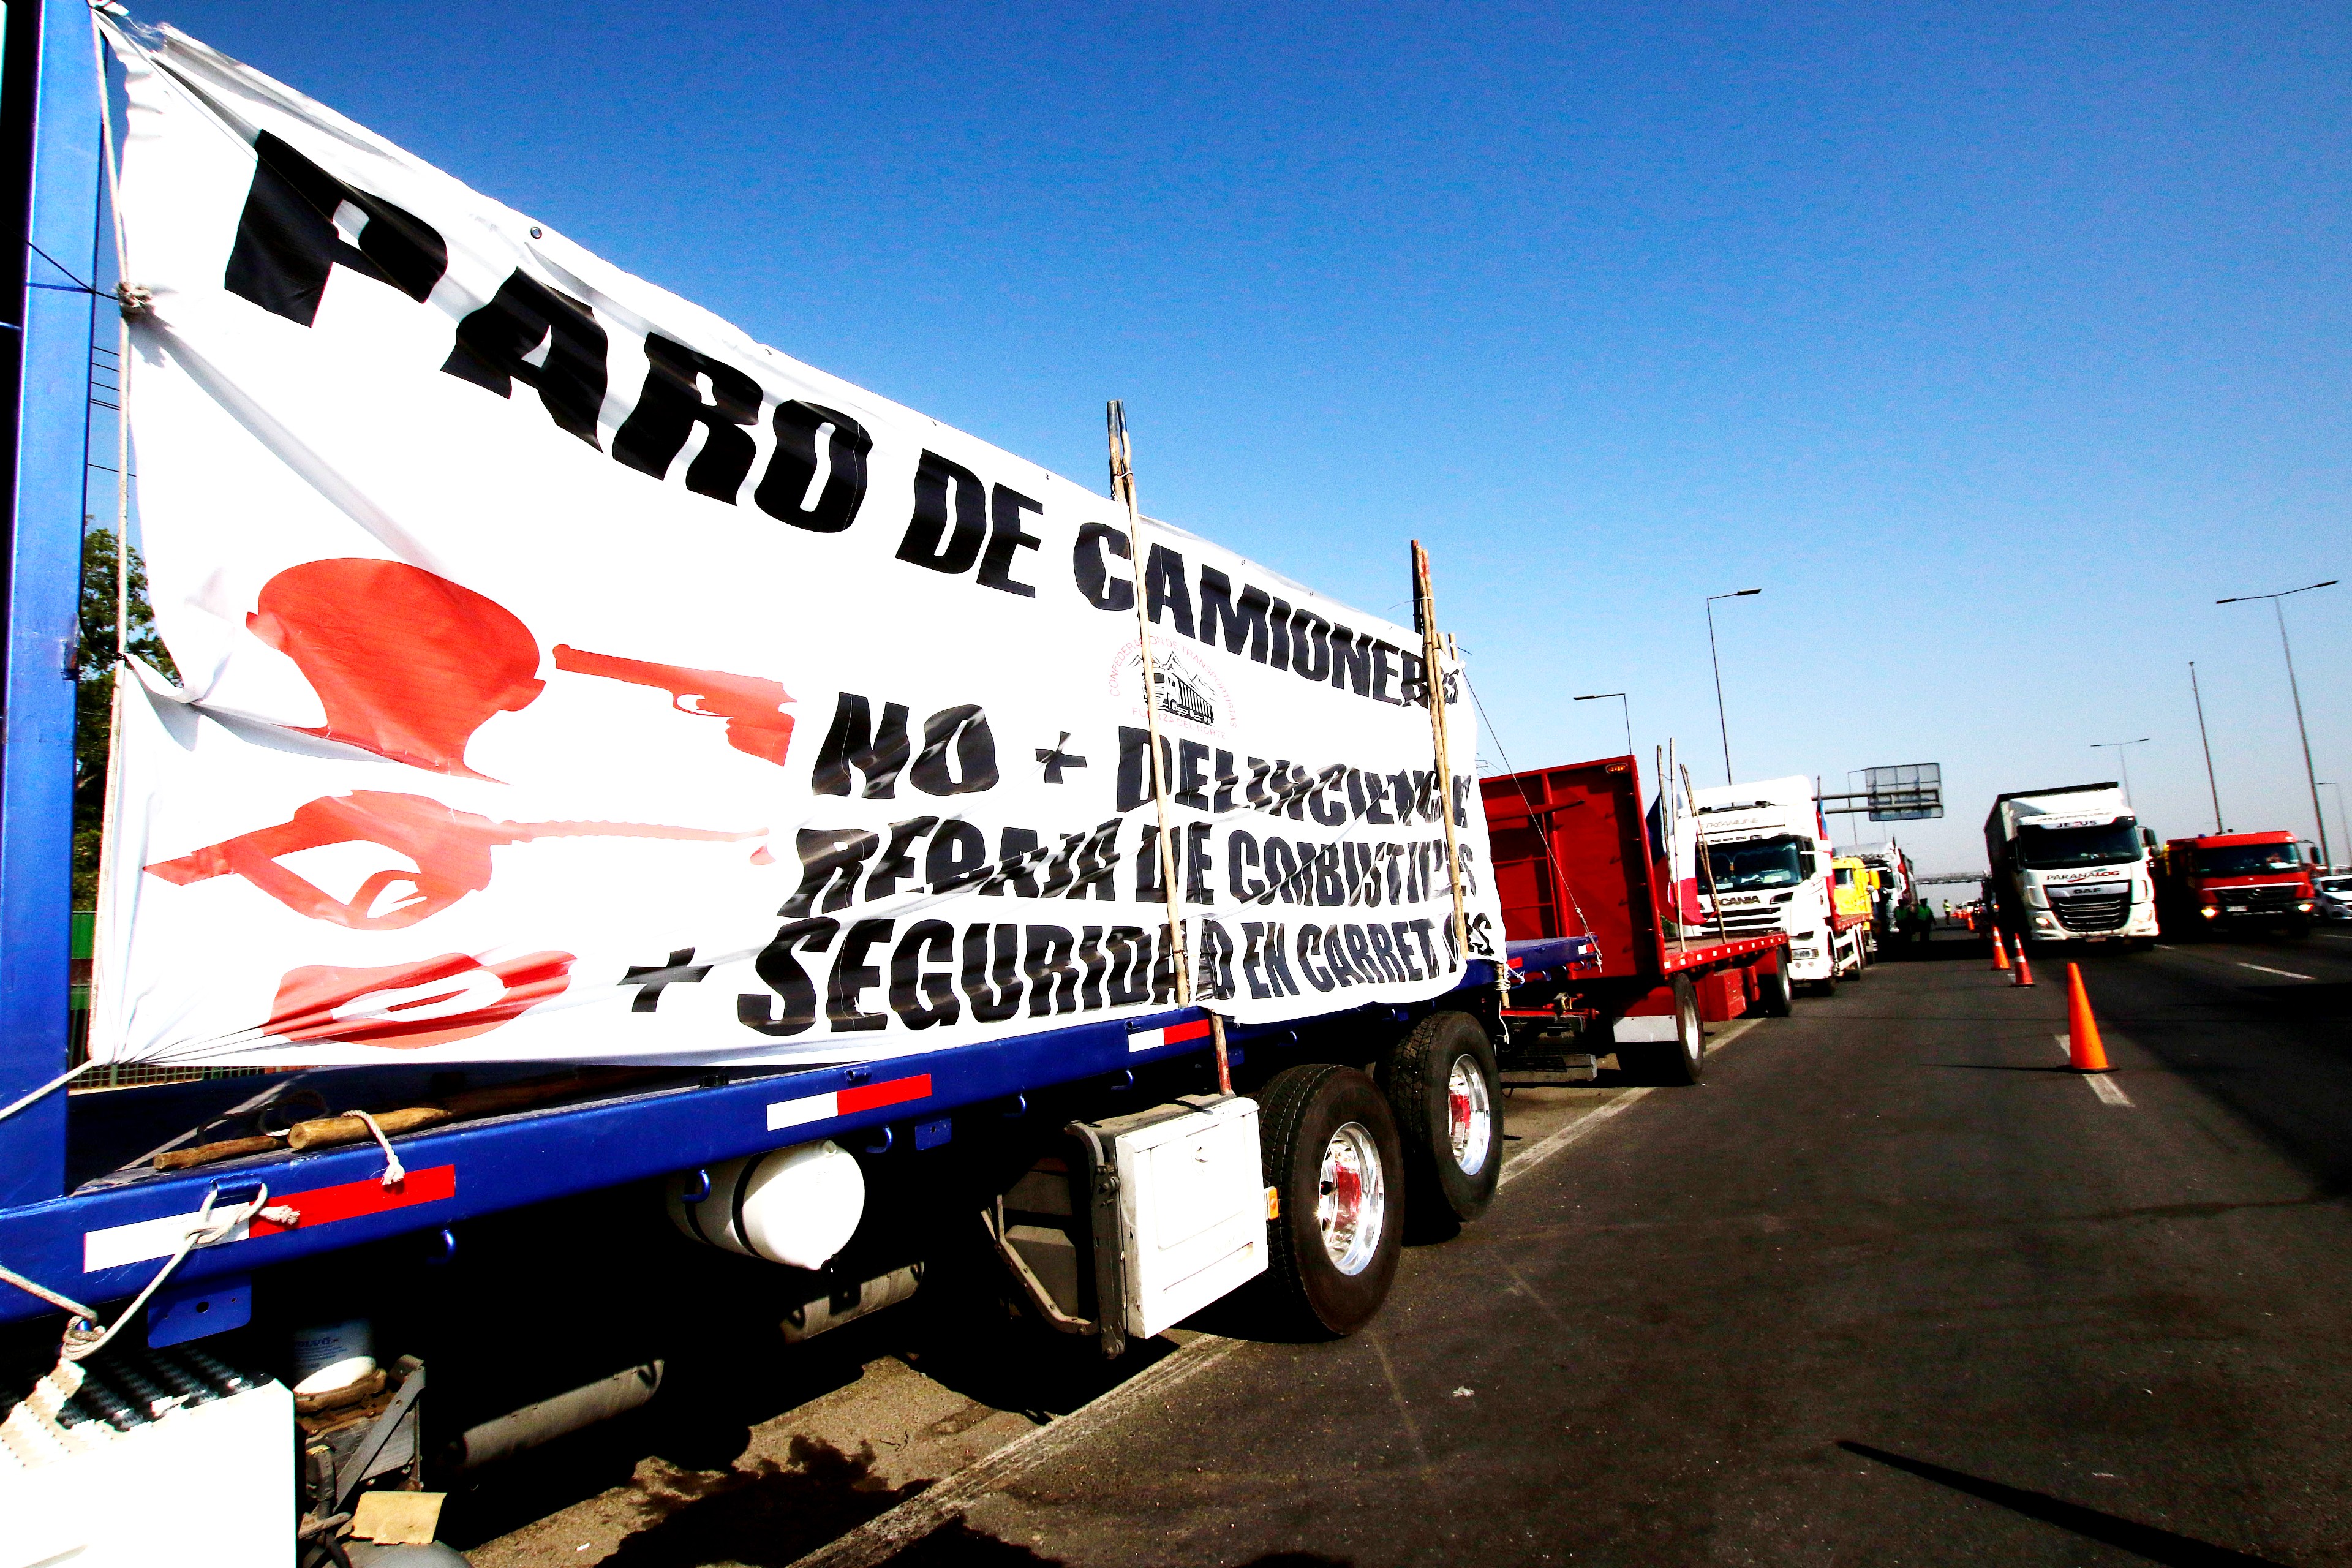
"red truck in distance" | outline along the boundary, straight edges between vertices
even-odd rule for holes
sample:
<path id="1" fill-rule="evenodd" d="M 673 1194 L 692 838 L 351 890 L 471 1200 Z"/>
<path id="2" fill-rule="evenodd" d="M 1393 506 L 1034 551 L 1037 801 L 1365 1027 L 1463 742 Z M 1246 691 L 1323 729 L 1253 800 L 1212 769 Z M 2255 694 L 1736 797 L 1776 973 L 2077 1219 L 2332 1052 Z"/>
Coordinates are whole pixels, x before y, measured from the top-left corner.
<path id="1" fill-rule="evenodd" d="M 1675 905 L 1677 886 L 1712 870 L 1676 864 L 1675 824 L 1655 834 L 1644 815 L 1637 759 L 1627 755 L 1480 779 L 1513 988 L 1500 1016 L 1507 1038 L 1498 1058 L 1505 1087 L 1535 1087 L 1591 1081 L 1606 1056 L 1637 1081 L 1695 1084 L 1706 1068 L 1705 1026 L 1754 1013 L 1786 1016 L 1792 1006 L 1785 931 L 1691 929 Z"/>
<path id="2" fill-rule="evenodd" d="M 2317 906 L 2313 861 L 2291 832 L 2273 830 L 2174 838 L 2167 842 L 2158 862 L 2158 896 L 2163 927 L 2168 932 L 2212 931 L 2227 927 L 2264 927 L 2283 936 L 2301 936 L 2308 931 Z"/>

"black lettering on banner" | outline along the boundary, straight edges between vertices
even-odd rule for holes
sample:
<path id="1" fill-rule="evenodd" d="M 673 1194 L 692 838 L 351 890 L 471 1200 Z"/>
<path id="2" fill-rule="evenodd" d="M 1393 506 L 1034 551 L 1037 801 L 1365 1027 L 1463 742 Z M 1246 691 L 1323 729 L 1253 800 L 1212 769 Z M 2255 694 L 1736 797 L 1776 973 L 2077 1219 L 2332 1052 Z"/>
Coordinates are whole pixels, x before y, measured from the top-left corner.
<path id="1" fill-rule="evenodd" d="M 1294 857 L 1288 841 L 1269 835 L 1264 845 L 1264 868 L 1269 898 L 1277 897 L 1284 904 L 1295 904 L 1304 901 L 1311 902 L 1311 886 L 1302 886 L 1298 863 Z"/>
<path id="2" fill-rule="evenodd" d="M 1372 661 L 1371 698 L 1376 701 L 1393 704 L 1401 703 L 1403 700 L 1389 693 L 1389 686 L 1398 676 L 1395 661 L 1402 651 L 1383 641 L 1375 641 L 1371 643 Z"/>
<path id="3" fill-rule="evenodd" d="M 1350 767 L 1347 770 L 1345 780 L 1350 815 L 1357 820 L 1366 819 L 1368 807 L 1365 788 L 1365 776 L 1361 769 Z"/>
<path id="4" fill-rule="evenodd" d="M 1456 828 L 1466 828 L 1468 825 L 1467 805 L 1472 780 L 1467 774 L 1456 776 L 1453 781 L 1453 808 Z"/>
<path id="5" fill-rule="evenodd" d="M 1063 834 L 1061 847 L 1055 852 L 1048 865 L 1043 886 L 1043 896 L 1051 899 L 1061 895 L 1070 887 L 1075 872 L 1076 858 L 1087 837 L 1084 832 Z"/>
<path id="6" fill-rule="evenodd" d="M 255 138 L 256 166 L 222 281 L 225 289 L 303 327 L 312 326 L 331 271 L 336 266 L 386 284 L 422 303 L 447 270 L 446 245 L 440 234 L 410 213 L 341 182 L 273 133 L 264 131 Z M 347 240 L 339 219 L 347 205 L 356 216 L 357 231 Z"/>
<path id="7" fill-rule="evenodd" d="M 1350 923 L 1339 927 L 1348 956 L 1349 967 L 1360 982 L 1366 984 L 1378 984 L 1381 977 L 1363 929 L 1360 925 Z"/>
<path id="8" fill-rule="evenodd" d="M 1142 928 L 1131 926 L 1113 926 L 1105 940 L 1110 963 L 1108 996 L 1108 1005 L 1115 1007 L 1141 1004 L 1149 998 L 1152 948 L 1150 936 Z"/>
<path id="9" fill-rule="evenodd" d="M 1080 992 L 1083 1006 L 1087 1010 L 1100 1010 L 1105 1005 L 1103 987 L 1108 961 L 1101 946 L 1105 927 L 1089 925 L 1081 929 L 1078 954 L 1083 972 Z"/>
<path id="10" fill-rule="evenodd" d="M 1381 864 L 1389 847 L 1385 845 L 1364 845 L 1358 847 L 1363 879 L 1360 902 L 1369 907 L 1379 907 L 1382 901 L 1383 891 Z"/>
<path id="11" fill-rule="evenodd" d="M 1223 573 L 1203 563 L 1200 574 L 1200 640 L 1214 647 L 1222 634 L 1225 652 L 1240 654 L 1246 645 L 1247 656 L 1255 662 L 1266 663 L 1269 645 L 1268 596 L 1263 590 L 1244 584 L 1237 609 L 1232 599 L 1231 583 Z"/>
<path id="12" fill-rule="evenodd" d="M 1155 824 L 1142 825 L 1135 862 L 1136 869 L 1134 902 L 1156 902 L 1166 899 L 1166 887 L 1160 850 L 1159 829 Z M 1181 843 L 1181 827 L 1177 833 L 1177 842 Z"/>
<path id="13" fill-rule="evenodd" d="M 1029 1016 L 1033 1017 L 1078 1011 L 1079 971 L 1069 962 L 1075 946 L 1072 933 L 1065 927 L 1033 924 L 1026 927 L 1026 949 L 1023 964 L 1030 987 Z"/>
<path id="14" fill-rule="evenodd" d="M 1177 748 L 1177 763 L 1172 797 L 1176 803 L 1194 810 L 1208 811 L 1209 802 L 1204 788 L 1209 781 L 1205 767 L 1210 758 L 1210 747 L 1190 739 L 1180 739 Z"/>
<path id="15" fill-rule="evenodd" d="M 1367 771 L 1360 775 L 1365 805 L 1360 815 L 1362 820 L 1375 826 L 1392 826 L 1397 822 L 1387 808 L 1389 779 L 1381 773 Z M 1351 805 L 1353 787 L 1351 784 Z"/>
<path id="16" fill-rule="evenodd" d="M 1449 918 L 1439 922 L 1439 929 L 1444 935 L 1447 959 L 1446 972 L 1450 973 L 1462 967 L 1462 958 L 1461 946 L 1454 921 Z"/>
<path id="17" fill-rule="evenodd" d="M 908 762 L 910 750 L 907 726 L 908 709 L 902 703 L 886 702 L 878 735 L 875 731 L 867 698 L 846 690 L 839 693 L 835 715 L 812 772 L 811 791 L 817 795 L 849 795 L 853 768 L 865 775 L 863 799 L 895 799 L 895 782 Z"/>
<path id="18" fill-rule="evenodd" d="M 1244 802 L 1250 809 L 1265 810 L 1269 802 L 1266 784 L 1271 766 L 1263 759 L 1252 757 L 1247 759 L 1249 775 L 1244 796 Z"/>
<path id="19" fill-rule="evenodd" d="M 1237 808 L 1233 796 L 1234 786 L 1240 781 L 1234 772 L 1234 753 L 1219 748 L 1214 753 L 1214 782 L 1217 787 L 1211 803 L 1211 811 L 1221 816 Z"/>
<path id="20" fill-rule="evenodd" d="M 1114 876 L 1118 858 L 1117 842 L 1122 819 L 1115 817 L 1099 824 L 1090 834 L 1072 837 L 1080 839 L 1076 858 L 1076 873 L 1065 896 L 1071 900 L 1086 898 L 1090 889 L 1097 900 L 1115 901 L 1117 897 Z"/>
<path id="21" fill-rule="evenodd" d="M 919 1029 L 956 1024 L 961 1012 L 950 972 L 922 970 L 923 963 L 953 963 L 955 956 L 955 929 L 943 920 L 924 920 L 913 923 L 900 938 L 891 960 L 890 1007 L 906 1027 Z"/>
<path id="22" fill-rule="evenodd" d="M 1394 937 L 1394 956 L 1409 981 L 1421 983 L 1425 977 L 1414 962 L 1410 940 L 1413 922 L 1407 921 L 1391 922 L 1390 928 Z"/>
<path id="23" fill-rule="evenodd" d="M 1406 902 L 1406 873 L 1409 863 L 1404 846 L 1385 843 L 1381 847 L 1381 858 L 1384 864 L 1388 903 L 1393 906 Z"/>
<path id="24" fill-rule="evenodd" d="M 1153 1005 L 1162 1006 L 1171 1005 L 1176 997 L 1178 977 L 1175 962 L 1174 943 L 1170 926 L 1164 923 L 1160 928 L 1157 952 L 1152 963 L 1151 1001 Z"/>
<path id="25" fill-rule="evenodd" d="M 1348 960 L 1347 946 L 1342 935 L 1343 928 L 1338 925 L 1325 927 L 1321 952 L 1328 963 L 1333 979 L 1341 988 L 1358 984 L 1360 978 Z"/>
<path id="26" fill-rule="evenodd" d="M 1124 812 L 1134 810 L 1153 799 L 1150 758 L 1150 731 L 1145 729 L 1123 725 L 1118 728 L 1119 757 L 1116 809 Z M 1164 735 L 1160 741 L 1163 776 L 1172 780 L 1175 776 L 1174 751 L 1171 742 Z"/>
<path id="27" fill-rule="evenodd" d="M 1290 969 L 1287 953 L 1286 925 L 1278 922 L 1268 924 L 1265 953 L 1265 972 L 1269 986 L 1277 996 L 1300 994 L 1299 987 Z"/>
<path id="28" fill-rule="evenodd" d="M 1288 668 L 1290 664 L 1291 634 L 1290 627 L 1292 610 L 1287 602 L 1276 598 L 1271 600 L 1268 618 L 1270 630 L 1269 666 L 1277 670 Z"/>
<path id="29" fill-rule="evenodd" d="M 1431 940 L 1433 921 L 1425 917 L 1408 922 L 1416 936 L 1429 976 L 1434 979 L 1440 973 L 1438 959 Z"/>
<path id="30" fill-rule="evenodd" d="M 740 369 L 658 334 L 648 334 L 644 343 L 649 368 L 636 404 L 615 435 L 611 452 L 618 462 L 662 480 L 698 422 L 707 429 L 703 447 L 688 468 L 686 482 L 688 490 L 733 505 L 755 455 L 756 444 L 745 427 L 757 420 L 763 395 L 757 383 Z M 711 395 L 706 401 L 699 384 L 708 380 Z"/>
<path id="31" fill-rule="evenodd" d="M 823 909 L 828 912 L 844 909 L 852 901 L 860 871 L 878 843 L 878 836 L 868 829 L 845 828 L 838 829 L 801 829 L 795 835 L 795 847 L 803 872 L 801 885 L 778 911 L 786 919 L 799 919 L 815 912 L 817 896 L 823 895 Z"/>
<path id="32" fill-rule="evenodd" d="M 1318 786 L 1317 779 L 1307 773 L 1302 765 L 1286 763 L 1276 764 L 1282 772 L 1279 797 L 1290 819 L 1296 821 L 1305 820 L 1307 795 Z"/>
<path id="33" fill-rule="evenodd" d="M 1320 907 L 1343 907 L 1347 900 L 1347 892 L 1341 868 L 1339 846 L 1333 845 L 1316 845 L 1311 841 L 1300 840 L 1301 857 L 1313 856 L 1315 869 L 1315 903 Z"/>
<path id="34" fill-rule="evenodd" d="M 1240 923 L 1244 940 L 1241 965 L 1242 977 L 1252 999 L 1269 999 L 1275 994 L 1265 982 L 1261 971 L 1264 955 L 1262 950 L 1266 926 L 1262 922 L 1247 921 Z"/>
<path id="35" fill-rule="evenodd" d="M 1235 829 L 1227 835 L 1226 850 L 1229 876 L 1229 891 L 1238 904 L 1263 900 L 1267 892 L 1264 880 L 1256 875 L 1261 857 L 1255 838 L 1245 831 Z"/>
<path id="36" fill-rule="evenodd" d="M 1041 896 L 1034 871 L 1043 858 L 1038 831 L 1009 826 L 1001 831 L 998 859 L 980 890 L 982 896 L 1001 896 L 1009 884 L 1019 897 L 1034 899 Z"/>
<path id="37" fill-rule="evenodd" d="M 1328 827 L 1344 826 L 1349 820 L 1349 812 L 1342 788 L 1346 775 L 1345 771 L 1336 766 L 1313 780 L 1307 794 L 1307 808 L 1316 823 Z"/>
<path id="38" fill-rule="evenodd" d="M 1433 786 L 1436 775 L 1433 770 L 1413 770 L 1413 797 L 1416 816 L 1422 822 L 1433 823 L 1440 821 L 1440 807 Z"/>
<path id="39" fill-rule="evenodd" d="M 1042 539 L 1022 530 L 1024 510 L 1042 515 L 1042 504 L 999 483 L 992 491 L 991 506 L 992 530 L 978 576 L 980 584 L 1024 597 L 1035 597 L 1036 588 L 1011 577 L 1014 549 L 1038 549 Z"/>
<path id="40" fill-rule="evenodd" d="M 1024 987 L 1017 972 L 1020 931 L 1016 925 L 981 923 L 968 925 L 962 940 L 960 981 L 975 1023 L 997 1023 L 1012 1017 L 1018 1011 Z M 993 950 L 992 972 L 990 963 L 992 935 Z"/>
<path id="41" fill-rule="evenodd" d="M 1405 705 L 1426 706 L 1426 691 L 1422 658 L 1408 650 L 1399 650 L 1399 658 L 1402 668 L 1399 679 L 1399 701 Z"/>
<path id="42" fill-rule="evenodd" d="M 1199 984 L 1196 988 L 1196 1002 L 1203 997 L 1214 1000 L 1229 999 L 1236 994 L 1233 960 L 1234 952 L 1233 941 L 1221 923 L 1213 920 L 1204 919 L 1200 923 Z"/>
<path id="43" fill-rule="evenodd" d="M 770 420 L 776 439 L 768 466 L 753 493 L 754 503 L 766 514 L 812 532 L 829 533 L 845 531 L 855 521 L 867 489 L 867 459 L 873 438 L 857 421 L 827 407 L 793 400 L 781 401 Z M 824 484 L 813 501 L 807 497 L 818 471 L 817 445 L 824 435 L 826 458 Z"/>
<path id="44" fill-rule="evenodd" d="M 1372 952 L 1374 963 L 1381 975 L 1391 983 L 1401 983 L 1403 977 L 1402 969 L 1398 963 L 1391 934 L 1384 925 L 1371 922 L 1365 929 Z"/>
<path id="45" fill-rule="evenodd" d="M 861 1032 L 885 1028 L 888 1014 L 863 1010 L 864 993 L 883 984 L 881 967 L 868 962 L 874 945 L 887 942 L 897 922 L 888 919 L 861 919 L 851 924 L 835 956 L 828 984 L 827 1011 L 832 1032 Z"/>
<path id="46" fill-rule="evenodd" d="M 1331 992 L 1336 983 L 1329 969 L 1318 965 L 1315 959 L 1324 942 L 1323 929 L 1310 923 L 1299 925 L 1297 939 L 1297 952 L 1299 970 L 1310 986 L 1319 994 Z"/>
<path id="47" fill-rule="evenodd" d="M 1310 612 L 1302 608 L 1293 612 L 1290 668 L 1304 679 L 1319 684 L 1330 677 L 1332 667 L 1329 625 Z"/>
<path id="48" fill-rule="evenodd" d="M 825 952 L 839 930 L 839 923 L 828 918 L 800 920 L 783 926 L 754 959 L 754 972 L 775 994 L 774 997 L 758 994 L 738 994 L 738 1021 L 764 1034 L 781 1037 L 803 1032 L 814 1025 L 817 994 L 813 982 L 795 955 L 799 950 Z M 781 1013 L 774 1005 L 777 1000 L 782 1002 Z"/>
<path id="49" fill-rule="evenodd" d="M 952 576 L 969 570 L 978 559 L 988 531 L 986 488 L 971 470 L 927 449 L 921 453 L 914 480 L 912 514 L 896 554 L 898 559 Z M 950 487 L 954 492 L 952 536 L 949 535 Z"/>
<path id="50" fill-rule="evenodd" d="M 916 868 L 911 847 L 915 841 L 931 831 L 939 820 L 933 816 L 922 816 L 891 824 L 887 843 L 865 879 L 864 896 L 867 902 L 896 896 L 900 881 L 913 879 Z"/>
<path id="51" fill-rule="evenodd" d="M 1330 633 L 1332 662 L 1330 679 L 1335 689 L 1351 690 L 1358 695 L 1368 695 L 1370 689 L 1370 635 L 1359 636 L 1344 626 L 1334 624 Z"/>
<path id="52" fill-rule="evenodd" d="M 519 270 L 510 275 L 489 302 L 462 318 L 456 329 L 454 345 L 441 370 L 509 399 L 517 380 L 535 388 L 548 415 L 557 426 L 593 447 L 599 447 L 597 426 L 607 384 L 607 337 L 586 304 L 551 290 Z M 531 362 L 543 343 L 544 356 Z"/>
<path id="53" fill-rule="evenodd" d="M 1215 897 L 1209 881 L 1213 873 L 1213 860 L 1208 849 L 1212 827 L 1208 823 L 1192 824 L 1179 841 L 1184 844 L 1184 860 L 1187 882 L 1187 901 L 1195 904 L 1213 904 Z"/>
<path id="54" fill-rule="evenodd" d="M 1153 625 L 1161 623 L 1163 608 L 1172 610 L 1175 629 L 1188 638 L 1194 637 L 1194 622 L 1181 554 L 1154 542 L 1149 551 L 1145 576 L 1147 613 Z"/>
<path id="55" fill-rule="evenodd" d="M 1079 592 L 1094 608 L 1109 611 L 1130 611 L 1133 607 L 1133 586 L 1127 572 L 1112 572 L 1108 558 L 1113 556 L 1124 561 L 1131 559 L 1128 538 L 1122 531 L 1097 521 L 1080 525 L 1073 549 L 1073 576 Z"/>
<path id="56" fill-rule="evenodd" d="M 969 885 L 981 879 L 987 871 L 986 839 L 976 826 L 958 818 L 942 822 L 931 838 L 925 858 L 925 881 L 929 891 L 936 894 Z"/>
<path id="57" fill-rule="evenodd" d="M 915 759 L 908 777 L 916 788 L 934 796 L 946 796 L 993 788 L 999 779 L 992 733 L 982 707 L 971 703 L 947 708 L 930 716 L 924 727 L 924 747 Z M 946 757 L 951 744 L 955 754 L 956 773 L 950 773 Z"/>

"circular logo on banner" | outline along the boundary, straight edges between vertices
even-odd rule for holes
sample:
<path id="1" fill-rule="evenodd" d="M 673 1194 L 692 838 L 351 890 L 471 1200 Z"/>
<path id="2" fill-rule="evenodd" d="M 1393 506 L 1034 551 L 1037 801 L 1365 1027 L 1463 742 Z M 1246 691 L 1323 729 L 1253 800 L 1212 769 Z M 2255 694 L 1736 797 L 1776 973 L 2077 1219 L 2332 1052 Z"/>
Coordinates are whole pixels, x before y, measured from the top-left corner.
<path id="1" fill-rule="evenodd" d="M 1156 705 L 1163 726 L 1172 721 L 1213 733 L 1229 733 L 1235 728 L 1231 694 L 1220 677 L 1189 651 L 1155 639 L 1153 657 Z M 1139 723 L 1144 718 L 1139 641 L 1130 640 L 1114 657 L 1108 689 L 1129 716 Z"/>

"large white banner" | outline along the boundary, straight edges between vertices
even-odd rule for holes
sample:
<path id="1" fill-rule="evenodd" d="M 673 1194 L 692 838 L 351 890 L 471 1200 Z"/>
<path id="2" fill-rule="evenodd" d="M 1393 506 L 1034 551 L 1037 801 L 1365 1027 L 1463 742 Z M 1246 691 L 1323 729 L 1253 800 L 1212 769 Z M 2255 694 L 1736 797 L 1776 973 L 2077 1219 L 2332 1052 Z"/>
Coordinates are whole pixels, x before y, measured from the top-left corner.
<path id="1" fill-rule="evenodd" d="M 130 67 L 122 197 L 129 281 L 148 292 L 126 377 L 155 616 L 184 685 L 126 683 L 92 1044 L 102 1059 L 344 1064 L 384 1059 L 856 1060 L 1162 1009 L 1174 1001 L 1125 510 L 1102 496 L 771 350 L 242 65 L 167 32 L 116 40 Z M 1461 982 L 1419 639 L 1179 530 L 1149 524 L 1145 562 L 1176 866 L 1202 1000 L 1247 1023 L 1430 996 Z M 1475 953 L 1496 940 L 1482 814 L 1468 809 L 1475 727 L 1457 718 L 1452 764 Z"/>

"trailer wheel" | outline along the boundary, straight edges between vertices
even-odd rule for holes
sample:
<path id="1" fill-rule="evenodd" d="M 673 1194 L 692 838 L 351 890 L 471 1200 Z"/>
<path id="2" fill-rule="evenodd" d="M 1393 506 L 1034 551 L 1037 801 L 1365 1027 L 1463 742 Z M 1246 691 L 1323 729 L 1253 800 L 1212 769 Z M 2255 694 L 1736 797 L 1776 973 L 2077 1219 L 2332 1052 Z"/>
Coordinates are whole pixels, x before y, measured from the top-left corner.
<path id="1" fill-rule="evenodd" d="M 1455 1010 L 1428 1015 L 1391 1048 L 1376 1075 L 1394 1114 L 1403 1154 L 1407 1201 L 1416 1219 L 1469 1221 L 1485 1213 L 1496 1192 L 1501 1160 L 1499 1072 L 1492 1044 L 1476 1018 Z"/>
<path id="2" fill-rule="evenodd" d="M 1759 996 L 1755 1010 L 1760 1016 L 1789 1017 L 1793 1012 L 1793 991 L 1783 959 L 1782 963 L 1769 973 L 1759 973 L 1757 976 Z"/>
<path id="3" fill-rule="evenodd" d="M 1333 1338 L 1351 1334 L 1371 1320 L 1386 1298 L 1401 1256 L 1402 1153 L 1391 1109 L 1375 1083 L 1358 1069 L 1330 1064 L 1301 1064 L 1276 1074 L 1258 1094 L 1265 1184 L 1276 1190 L 1279 1214 L 1269 1222 L 1270 1266 L 1259 1293 L 1261 1305 L 1281 1329 L 1309 1338 Z"/>
<path id="4" fill-rule="evenodd" d="M 1675 1005 L 1675 1037 L 1672 1039 L 1643 1044 L 1638 1047 L 1642 1079 L 1648 1083 L 1669 1086 L 1690 1086 L 1701 1081 L 1705 1070 L 1706 1043 L 1695 984 L 1687 974 L 1675 976 L 1672 982 Z M 1622 1063 L 1625 1047 L 1619 1047 Z"/>

